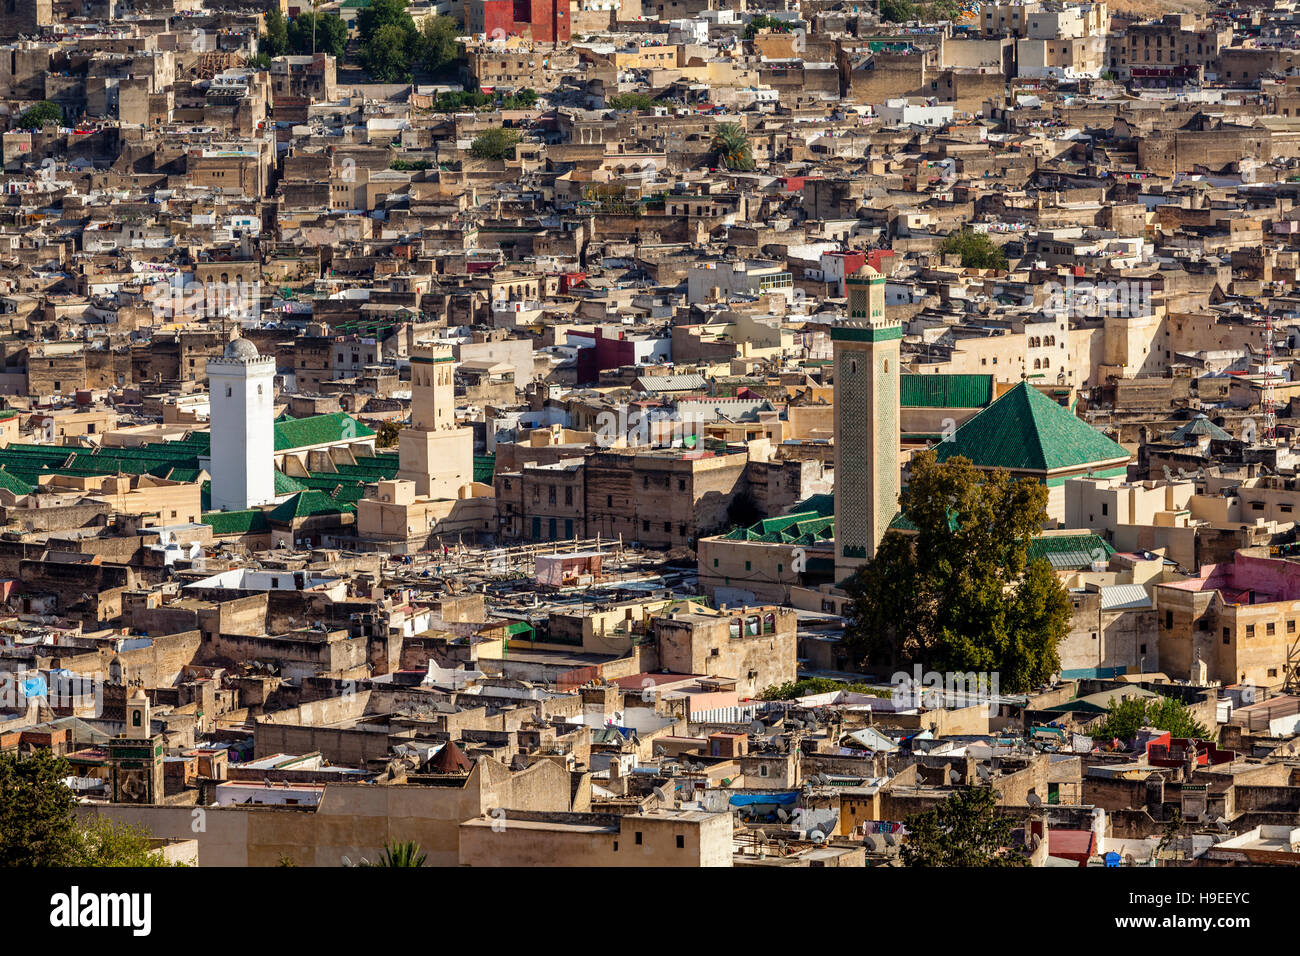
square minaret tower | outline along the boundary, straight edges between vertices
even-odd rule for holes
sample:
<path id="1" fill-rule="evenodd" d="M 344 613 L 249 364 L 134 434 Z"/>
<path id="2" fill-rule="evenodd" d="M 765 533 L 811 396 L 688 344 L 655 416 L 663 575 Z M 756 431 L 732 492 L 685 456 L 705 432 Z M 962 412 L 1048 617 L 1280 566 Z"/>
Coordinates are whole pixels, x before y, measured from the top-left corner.
<path id="1" fill-rule="evenodd" d="M 273 357 L 262 357 L 250 341 L 241 337 L 231 340 L 221 358 L 207 361 L 211 408 L 210 415 L 211 458 L 208 468 L 211 479 L 211 507 L 215 510 L 245 510 L 274 501 L 274 380 L 276 365 Z"/>
<path id="2" fill-rule="evenodd" d="M 414 481 L 417 495 L 430 498 L 457 499 L 462 488 L 473 480 L 473 430 L 458 425 L 455 418 L 454 359 L 451 348 L 444 346 L 416 346 L 411 353 L 411 422 L 399 435 L 399 478 Z"/>
<path id="3" fill-rule="evenodd" d="M 837 579 L 841 579 L 872 558 L 897 510 L 900 485 L 900 426 L 899 422 L 901 325 L 885 317 L 884 292 L 885 279 L 868 266 L 859 275 L 846 279 L 849 319 L 832 328 L 834 375 L 835 558 Z"/>

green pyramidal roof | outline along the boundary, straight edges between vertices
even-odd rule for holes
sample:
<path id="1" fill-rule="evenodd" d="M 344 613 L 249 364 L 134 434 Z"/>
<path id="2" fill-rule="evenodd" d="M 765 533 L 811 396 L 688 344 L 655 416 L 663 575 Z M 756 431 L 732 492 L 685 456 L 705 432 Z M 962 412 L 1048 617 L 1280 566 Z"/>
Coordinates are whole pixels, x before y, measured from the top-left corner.
<path id="1" fill-rule="evenodd" d="M 1201 436 L 1207 436 L 1213 440 L 1228 441 L 1232 439 L 1232 435 L 1209 420 L 1205 414 L 1199 414 L 1194 419 L 1175 430 L 1170 437 L 1172 441 L 1181 442 L 1190 442 Z"/>
<path id="2" fill-rule="evenodd" d="M 1050 471 L 1123 461 L 1131 457 L 1128 451 L 1026 382 L 1021 382 L 958 428 L 951 438 L 938 444 L 935 450 L 940 461 L 960 454 L 981 467 L 1028 471 Z"/>

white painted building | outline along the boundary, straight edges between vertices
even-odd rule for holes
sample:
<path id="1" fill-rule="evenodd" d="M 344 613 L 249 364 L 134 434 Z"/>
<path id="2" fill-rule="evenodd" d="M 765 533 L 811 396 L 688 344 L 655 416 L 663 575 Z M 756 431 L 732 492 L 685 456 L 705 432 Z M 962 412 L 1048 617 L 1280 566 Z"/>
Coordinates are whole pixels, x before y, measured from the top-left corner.
<path id="1" fill-rule="evenodd" d="M 207 370 L 209 379 L 211 436 L 211 506 L 213 510 L 243 510 L 274 502 L 274 380 L 276 369 L 274 357 L 261 357 L 255 346 L 245 338 L 237 338 L 229 342 L 221 359 L 208 359 Z"/>
<path id="2" fill-rule="evenodd" d="M 884 125 L 912 125 L 934 127 L 942 127 L 952 122 L 954 114 L 954 105 L 927 101 L 921 102 L 900 98 L 886 100 L 876 111 Z"/>

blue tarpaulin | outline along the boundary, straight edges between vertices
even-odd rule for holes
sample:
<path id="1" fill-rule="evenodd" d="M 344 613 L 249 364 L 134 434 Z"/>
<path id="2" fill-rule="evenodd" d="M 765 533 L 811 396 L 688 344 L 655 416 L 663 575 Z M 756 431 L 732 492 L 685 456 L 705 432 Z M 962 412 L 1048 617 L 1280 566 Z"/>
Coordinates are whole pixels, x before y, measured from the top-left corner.
<path id="1" fill-rule="evenodd" d="M 786 806 L 794 804 L 798 798 L 798 791 L 790 791 L 786 792 L 776 792 L 757 794 L 735 794 L 731 796 L 729 801 L 732 806 L 745 806 L 757 804 L 772 804 Z"/>

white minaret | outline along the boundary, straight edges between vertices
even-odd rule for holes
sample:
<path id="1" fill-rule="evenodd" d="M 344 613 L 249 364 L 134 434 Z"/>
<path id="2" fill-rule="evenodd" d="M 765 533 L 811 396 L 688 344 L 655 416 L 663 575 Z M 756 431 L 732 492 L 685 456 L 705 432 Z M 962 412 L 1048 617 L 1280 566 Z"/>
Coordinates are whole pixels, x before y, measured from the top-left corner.
<path id="1" fill-rule="evenodd" d="M 209 359 L 207 363 L 210 397 L 211 460 L 208 468 L 211 479 L 211 506 L 213 510 L 243 510 L 272 502 L 274 498 L 274 391 L 275 359 L 261 356 L 251 342 L 241 337 L 231 340 L 220 359 Z"/>

